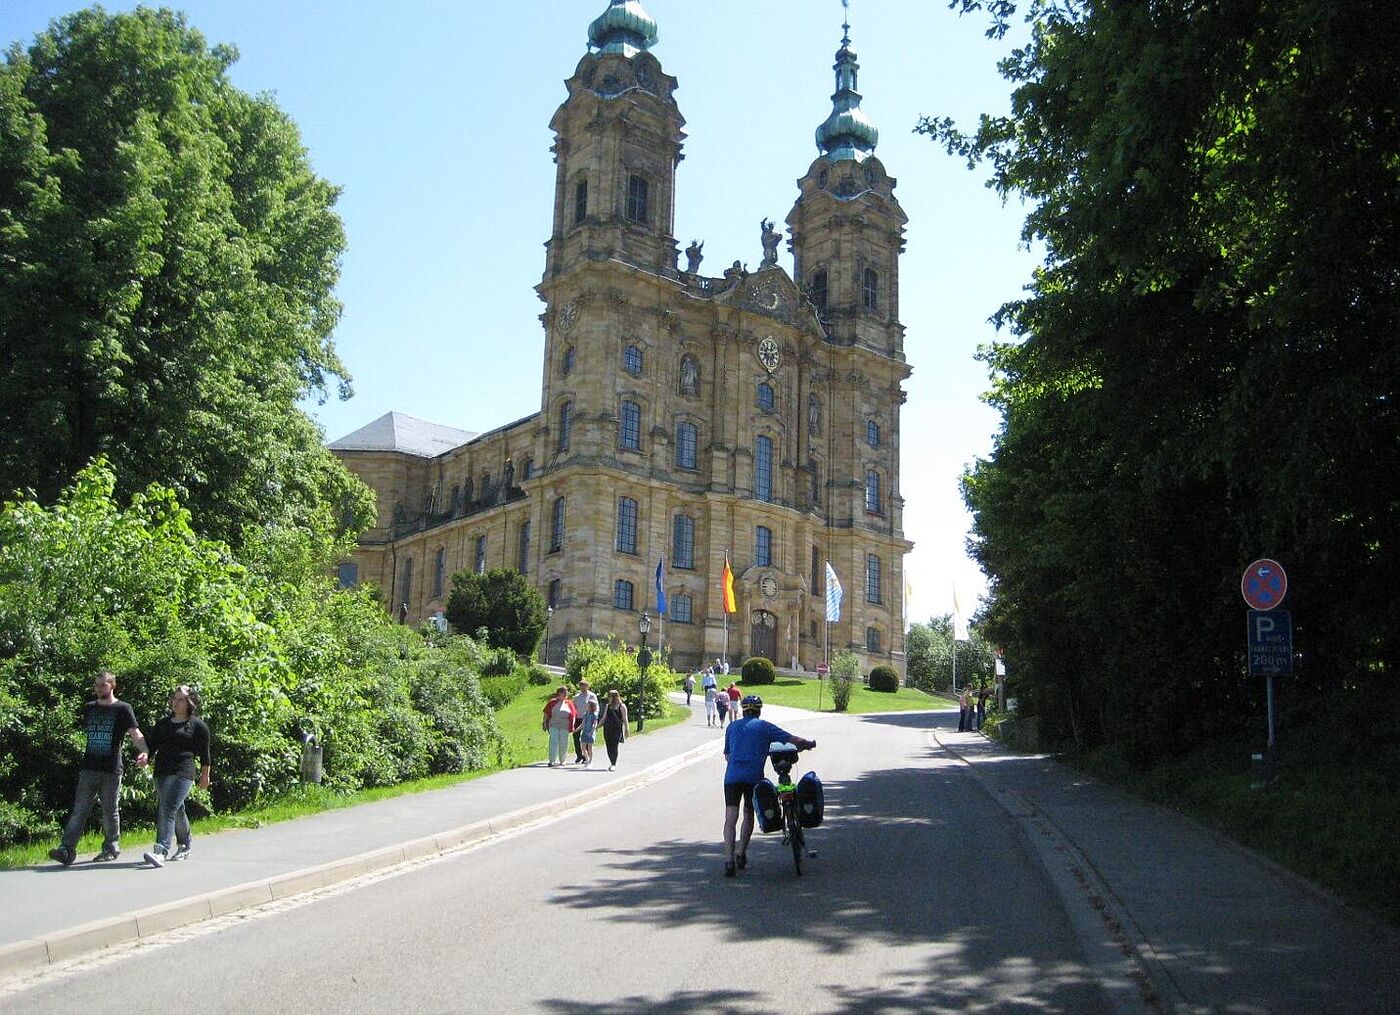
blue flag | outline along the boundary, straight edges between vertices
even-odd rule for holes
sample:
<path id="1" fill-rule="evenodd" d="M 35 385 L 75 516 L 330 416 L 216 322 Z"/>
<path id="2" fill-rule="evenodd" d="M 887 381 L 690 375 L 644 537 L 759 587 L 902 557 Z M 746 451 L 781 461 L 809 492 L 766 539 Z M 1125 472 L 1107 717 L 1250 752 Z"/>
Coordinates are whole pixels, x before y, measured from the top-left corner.
<path id="1" fill-rule="evenodd" d="M 664 556 L 659 558 L 655 574 L 655 579 L 656 599 L 658 614 L 664 616 L 667 612 L 667 601 L 663 586 L 663 574 Z"/>
<path id="2" fill-rule="evenodd" d="M 843 595 L 843 591 L 834 569 L 828 560 L 826 564 L 826 621 L 831 622 L 838 621 L 840 617 L 840 612 Z"/>

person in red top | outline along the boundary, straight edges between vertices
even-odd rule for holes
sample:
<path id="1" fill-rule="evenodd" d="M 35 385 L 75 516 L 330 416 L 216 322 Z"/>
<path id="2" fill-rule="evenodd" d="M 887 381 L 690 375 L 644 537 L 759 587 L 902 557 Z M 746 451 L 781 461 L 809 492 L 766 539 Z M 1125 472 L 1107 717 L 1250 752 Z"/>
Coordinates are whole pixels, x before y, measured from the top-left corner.
<path id="1" fill-rule="evenodd" d="M 727 694 L 729 699 L 730 715 L 731 720 L 738 718 L 741 695 L 736 683 L 731 682 L 727 689 Z"/>
<path id="2" fill-rule="evenodd" d="M 555 695 L 545 704 L 542 727 L 549 735 L 549 767 L 561 767 L 565 764 L 570 734 L 578 721 L 577 710 L 568 695 L 568 688 L 562 685 L 557 688 Z"/>

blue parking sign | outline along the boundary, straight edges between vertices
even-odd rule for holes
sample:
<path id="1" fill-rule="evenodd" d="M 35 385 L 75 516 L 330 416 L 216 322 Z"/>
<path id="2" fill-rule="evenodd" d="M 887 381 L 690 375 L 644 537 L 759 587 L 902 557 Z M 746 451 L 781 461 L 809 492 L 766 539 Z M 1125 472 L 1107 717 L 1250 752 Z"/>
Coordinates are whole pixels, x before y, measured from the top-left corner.
<path id="1" fill-rule="evenodd" d="M 1285 610 L 1252 610 L 1248 611 L 1247 651 L 1248 655 L 1248 674 L 1253 675 L 1276 675 L 1291 676 L 1293 671 L 1293 657 L 1291 613 Z"/>

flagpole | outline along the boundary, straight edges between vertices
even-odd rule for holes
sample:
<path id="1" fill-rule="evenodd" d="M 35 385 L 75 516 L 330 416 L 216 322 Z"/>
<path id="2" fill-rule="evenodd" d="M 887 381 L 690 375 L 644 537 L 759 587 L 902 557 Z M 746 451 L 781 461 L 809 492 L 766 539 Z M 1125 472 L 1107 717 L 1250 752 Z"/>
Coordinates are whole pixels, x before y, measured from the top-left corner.
<path id="1" fill-rule="evenodd" d="M 725 597 L 726 591 L 722 586 L 721 595 L 721 605 L 724 622 L 723 641 L 722 660 L 728 660 L 728 607 Z M 725 562 L 727 567 L 729 561 L 728 552 L 729 547 L 725 549 Z"/>

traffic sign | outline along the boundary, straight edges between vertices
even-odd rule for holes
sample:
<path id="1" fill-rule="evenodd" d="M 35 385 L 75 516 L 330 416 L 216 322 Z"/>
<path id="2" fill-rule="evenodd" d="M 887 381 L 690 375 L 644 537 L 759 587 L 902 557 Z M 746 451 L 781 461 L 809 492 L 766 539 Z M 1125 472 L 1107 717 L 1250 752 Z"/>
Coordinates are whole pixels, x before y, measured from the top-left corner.
<path id="1" fill-rule="evenodd" d="M 1291 612 L 1284 610 L 1250 610 L 1248 614 L 1247 648 L 1248 652 L 1248 671 L 1250 675 L 1274 675 L 1291 676 L 1293 659 Z"/>
<path id="2" fill-rule="evenodd" d="M 1264 611 L 1274 610 L 1280 606 L 1286 594 L 1287 588 L 1287 578 L 1283 568 L 1274 560 L 1265 558 L 1254 561 L 1246 568 L 1241 581 L 1241 593 L 1248 605 L 1255 610 Z"/>
<path id="3" fill-rule="evenodd" d="M 819 678 L 829 674 L 829 667 L 827 663 L 823 662 L 824 663 L 818 663 L 816 667 L 816 672 Z"/>

